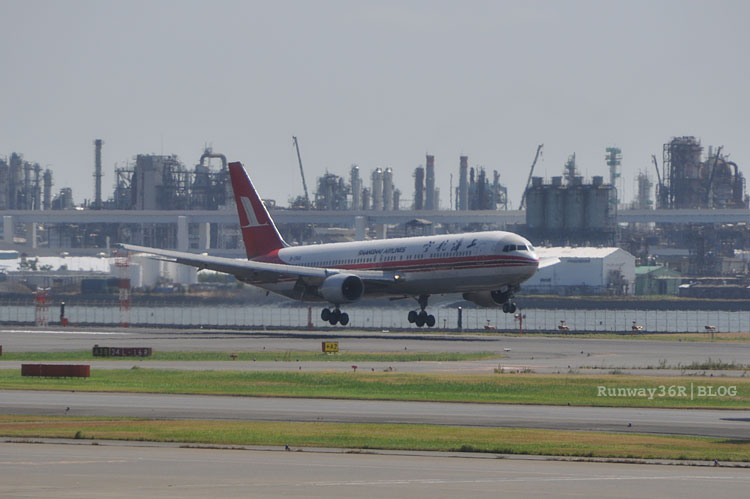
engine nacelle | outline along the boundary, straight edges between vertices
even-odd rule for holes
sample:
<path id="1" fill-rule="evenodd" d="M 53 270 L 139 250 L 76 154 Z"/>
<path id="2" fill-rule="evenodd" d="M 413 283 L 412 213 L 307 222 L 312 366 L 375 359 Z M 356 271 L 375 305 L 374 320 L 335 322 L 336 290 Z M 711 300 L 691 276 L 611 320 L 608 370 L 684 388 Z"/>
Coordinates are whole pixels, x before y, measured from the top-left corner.
<path id="1" fill-rule="evenodd" d="M 463 294 L 463 298 L 476 304 L 483 307 L 499 307 L 509 300 L 510 293 L 497 290 L 495 291 L 469 292 Z"/>
<path id="2" fill-rule="evenodd" d="M 325 279 L 319 289 L 320 294 L 329 302 L 337 305 L 343 303 L 348 303 L 353 302 L 361 298 L 364 293 L 364 284 L 361 278 L 355 275 L 349 274 L 335 274 Z"/>

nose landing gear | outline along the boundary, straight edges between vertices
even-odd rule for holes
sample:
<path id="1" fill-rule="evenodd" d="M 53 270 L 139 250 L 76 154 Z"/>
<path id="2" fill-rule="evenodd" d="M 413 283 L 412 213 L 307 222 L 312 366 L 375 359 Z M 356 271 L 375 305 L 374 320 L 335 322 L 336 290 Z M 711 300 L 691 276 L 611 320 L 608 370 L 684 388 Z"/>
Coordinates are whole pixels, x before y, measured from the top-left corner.
<path id="1" fill-rule="evenodd" d="M 422 326 L 432 327 L 435 325 L 436 321 L 435 317 L 425 311 L 428 301 L 429 295 L 420 295 L 417 299 L 421 310 L 418 312 L 414 310 L 410 311 L 407 318 L 409 322 L 414 324 L 418 327 L 424 327 Z"/>
<path id="2" fill-rule="evenodd" d="M 342 326 L 346 326 L 349 322 L 349 317 L 347 313 L 341 311 L 337 305 L 332 311 L 328 308 L 324 308 L 321 313 L 321 318 L 322 320 L 330 323 L 330 325 L 335 325 L 339 322 Z"/>
<path id="3" fill-rule="evenodd" d="M 502 308 L 504 313 L 515 313 L 517 309 L 516 303 L 509 300 L 504 303 L 503 304 Z"/>

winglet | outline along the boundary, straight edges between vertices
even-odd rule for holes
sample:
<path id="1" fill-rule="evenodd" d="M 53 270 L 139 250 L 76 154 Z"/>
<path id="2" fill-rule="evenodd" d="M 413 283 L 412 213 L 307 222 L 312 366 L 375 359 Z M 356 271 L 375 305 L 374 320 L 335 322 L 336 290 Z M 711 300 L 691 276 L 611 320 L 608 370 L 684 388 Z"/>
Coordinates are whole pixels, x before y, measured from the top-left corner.
<path id="1" fill-rule="evenodd" d="M 233 162 L 228 165 L 235 197 L 243 239 L 248 260 L 287 246 L 280 235 L 265 206 L 258 195 L 247 173 L 240 162 Z"/>

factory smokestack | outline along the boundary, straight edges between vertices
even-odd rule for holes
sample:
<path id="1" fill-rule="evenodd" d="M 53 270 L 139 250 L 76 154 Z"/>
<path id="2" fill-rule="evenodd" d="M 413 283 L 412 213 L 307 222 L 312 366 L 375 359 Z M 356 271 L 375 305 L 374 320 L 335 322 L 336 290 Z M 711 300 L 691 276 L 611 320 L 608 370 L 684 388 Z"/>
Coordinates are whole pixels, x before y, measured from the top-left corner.
<path id="1" fill-rule="evenodd" d="M 426 166 L 425 189 L 425 210 L 434 210 L 437 208 L 435 202 L 435 183 L 434 160 L 434 155 L 426 155 Z"/>
<path id="2" fill-rule="evenodd" d="M 359 168 L 357 165 L 352 165 L 350 172 L 351 193 L 352 197 L 352 203 L 351 210 L 358 210 L 362 209 L 362 202 L 361 198 L 362 186 L 362 182 L 360 177 Z"/>
<path id="3" fill-rule="evenodd" d="M 41 195 L 42 191 L 41 182 L 41 167 L 38 163 L 34 163 L 34 176 L 33 199 L 32 208 L 30 209 L 37 210 L 41 210 Z"/>
<path id="4" fill-rule="evenodd" d="M 423 201 L 424 187 L 424 168 L 420 166 L 416 168 L 414 172 L 415 184 L 414 209 L 417 210 L 422 210 L 424 207 Z"/>
<path id="5" fill-rule="evenodd" d="M 101 194 L 102 174 L 101 151 L 103 142 L 100 138 L 94 141 L 95 149 L 95 170 L 94 174 L 95 182 L 95 198 L 93 206 L 93 209 L 100 210 L 102 207 L 102 198 Z"/>
<path id="6" fill-rule="evenodd" d="M 383 211 L 391 211 L 393 208 L 393 196 L 394 190 L 392 174 L 392 168 L 386 168 L 383 174 Z"/>
<path id="7" fill-rule="evenodd" d="M 372 203 L 371 201 L 372 210 L 379 211 L 383 210 L 383 172 L 381 168 L 376 168 L 372 174 L 372 189 L 371 193 Z"/>
<path id="8" fill-rule="evenodd" d="M 459 184 L 458 193 L 458 210 L 468 210 L 468 195 L 469 191 L 468 180 L 468 156 L 461 156 L 460 159 Z"/>
<path id="9" fill-rule="evenodd" d="M 33 167 L 30 162 L 24 162 L 23 169 L 24 173 L 23 192 L 23 203 L 21 208 L 25 210 L 32 210 L 32 194 L 33 196 L 31 185 L 31 174 Z"/>
<path id="10" fill-rule="evenodd" d="M 53 185 L 52 178 L 52 172 L 50 169 L 46 169 L 43 175 L 43 204 L 42 206 L 43 210 L 51 210 L 52 186 Z"/>

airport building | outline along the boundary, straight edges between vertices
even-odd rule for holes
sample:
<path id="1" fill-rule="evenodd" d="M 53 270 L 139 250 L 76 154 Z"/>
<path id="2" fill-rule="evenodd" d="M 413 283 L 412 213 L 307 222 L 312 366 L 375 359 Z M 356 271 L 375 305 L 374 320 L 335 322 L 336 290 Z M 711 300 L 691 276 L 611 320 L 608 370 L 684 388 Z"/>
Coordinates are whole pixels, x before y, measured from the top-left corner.
<path id="1" fill-rule="evenodd" d="M 554 294 L 571 296 L 578 295 L 632 295 L 635 291 L 635 257 L 623 249 L 612 247 L 597 248 L 585 247 L 545 247 L 536 249 L 538 256 L 543 259 L 556 257 L 560 259 L 560 263 L 541 269 L 529 280 L 522 285 L 522 292 L 532 294 Z"/>

